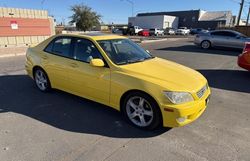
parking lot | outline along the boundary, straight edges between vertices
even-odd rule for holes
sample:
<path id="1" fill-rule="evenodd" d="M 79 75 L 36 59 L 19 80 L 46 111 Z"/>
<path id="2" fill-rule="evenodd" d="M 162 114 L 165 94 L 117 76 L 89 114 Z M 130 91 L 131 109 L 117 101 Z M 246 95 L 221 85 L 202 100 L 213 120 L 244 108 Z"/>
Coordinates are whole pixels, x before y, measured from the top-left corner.
<path id="1" fill-rule="evenodd" d="M 207 78 L 212 89 L 212 95 L 208 108 L 200 118 L 193 123 L 184 127 L 169 129 L 159 129 L 155 131 L 143 131 L 135 128 L 126 123 L 118 112 L 102 105 L 59 91 L 53 91 L 47 94 L 39 92 L 30 78 L 25 74 L 24 67 L 25 56 L 20 56 L 0 58 L 0 159 L 4 161 L 38 161 L 42 160 L 65 161 L 73 160 L 78 161 L 84 160 L 129 161 L 143 160 L 144 161 L 156 161 L 161 160 L 180 161 L 195 160 L 199 161 L 214 160 L 230 160 L 250 161 L 250 127 L 249 123 L 250 109 L 250 73 L 241 69 L 237 66 L 237 57 L 242 51 L 223 49 L 217 49 L 203 50 L 193 44 L 193 37 L 189 38 L 170 39 L 163 41 L 153 42 L 142 44 L 143 47 L 148 50 L 155 56 L 174 61 L 197 70 Z"/>

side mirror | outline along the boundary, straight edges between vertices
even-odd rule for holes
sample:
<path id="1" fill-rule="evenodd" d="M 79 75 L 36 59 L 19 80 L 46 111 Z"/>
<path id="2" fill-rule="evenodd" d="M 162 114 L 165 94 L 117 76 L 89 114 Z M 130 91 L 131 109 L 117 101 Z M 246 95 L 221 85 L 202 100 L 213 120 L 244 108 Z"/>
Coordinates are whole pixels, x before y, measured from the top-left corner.
<path id="1" fill-rule="evenodd" d="M 90 65 L 94 66 L 95 67 L 104 67 L 105 65 L 102 59 L 91 59 L 90 61 Z"/>

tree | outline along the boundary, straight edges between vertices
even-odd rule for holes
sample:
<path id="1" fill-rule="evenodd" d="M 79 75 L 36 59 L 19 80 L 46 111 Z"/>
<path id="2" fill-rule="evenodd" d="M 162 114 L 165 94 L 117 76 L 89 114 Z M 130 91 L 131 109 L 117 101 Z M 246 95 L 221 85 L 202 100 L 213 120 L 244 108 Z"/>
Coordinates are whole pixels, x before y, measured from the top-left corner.
<path id="1" fill-rule="evenodd" d="M 71 7 L 71 11 L 73 11 L 73 15 L 70 17 L 71 19 L 70 23 L 72 24 L 75 23 L 78 30 L 83 30 L 84 32 L 91 29 L 95 26 L 100 24 L 100 21 L 101 15 L 98 14 L 89 7 L 83 4 L 77 4 Z"/>

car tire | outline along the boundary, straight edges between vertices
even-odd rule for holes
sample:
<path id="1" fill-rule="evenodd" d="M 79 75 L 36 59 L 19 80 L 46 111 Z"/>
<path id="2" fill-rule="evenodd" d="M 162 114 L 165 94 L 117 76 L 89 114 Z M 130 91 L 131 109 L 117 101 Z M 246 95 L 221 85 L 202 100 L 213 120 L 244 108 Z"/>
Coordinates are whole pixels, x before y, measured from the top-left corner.
<path id="1" fill-rule="evenodd" d="M 153 98 L 146 94 L 141 92 L 133 92 L 126 96 L 122 104 L 122 112 L 128 122 L 129 122 L 136 127 L 142 129 L 147 130 L 151 130 L 155 129 L 161 125 L 162 121 L 162 117 L 160 109 L 157 103 Z"/>
<path id="2" fill-rule="evenodd" d="M 201 48 L 205 49 L 209 49 L 211 46 L 211 42 L 207 40 L 205 40 L 201 42 Z"/>
<path id="3" fill-rule="evenodd" d="M 39 68 L 38 68 L 34 70 L 34 79 L 35 83 L 39 90 L 43 92 L 47 92 L 51 90 L 51 86 L 50 81 L 46 73 L 43 69 Z"/>

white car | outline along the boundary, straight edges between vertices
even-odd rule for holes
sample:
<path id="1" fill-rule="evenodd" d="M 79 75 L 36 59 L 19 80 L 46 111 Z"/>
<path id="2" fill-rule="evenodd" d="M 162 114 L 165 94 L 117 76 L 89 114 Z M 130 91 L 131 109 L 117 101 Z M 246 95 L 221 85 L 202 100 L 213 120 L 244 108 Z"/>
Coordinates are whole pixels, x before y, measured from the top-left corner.
<path id="1" fill-rule="evenodd" d="M 165 35 L 175 35 L 176 30 L 172 28 L 169 28 L 165 29 L 165 33 L 164 31 Z"/>
<path id="2" fill-rule="evenodd" d="M 190 31 L 190 30 L 186 28 L 188 27 L 179 27 L 181 28 L 177 29 L 175 34 L 178 35 L 189 35 Z"/>
<path id="3" fill-rule="evenodd" d="M 158 29 L 159 28 L 154 28 L 149 30 L 151 36 L 154 35 L 155 36 L 164 35 L 164 30 Z"/>

